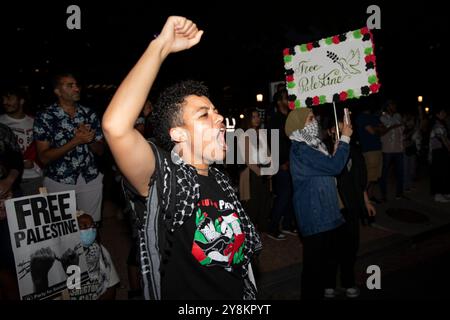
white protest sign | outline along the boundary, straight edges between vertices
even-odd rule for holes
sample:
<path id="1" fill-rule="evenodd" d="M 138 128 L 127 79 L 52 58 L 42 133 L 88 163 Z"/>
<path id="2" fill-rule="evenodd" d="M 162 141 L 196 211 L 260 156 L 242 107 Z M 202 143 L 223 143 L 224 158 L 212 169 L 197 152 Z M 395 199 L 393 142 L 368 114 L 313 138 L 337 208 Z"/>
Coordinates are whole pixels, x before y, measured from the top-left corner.
<path id="1" fill-rule="evenodd" d="M 320 104 L 343 101 L 352 98 L 357 98 L 378 92 L 380 86 L 376 70 L 376 61 L 371 31 L 367 27 L 331 37 L 285 49 L 284 54 L 289 105 L 291 109 L 303 107 L 311 107 Z"/>
<path id="2" fill-rule="evenodd" d="M 66 288 L 67 276 L 66 271 L 70 265 L 79 265 L 83 278 L 87 277 L 87 267 L 80 239 L 80 235 L 76 215 L 76 203 L 74 191 L 63 192 L 22 197 L 7 200 L 5 204 L 11 240 L 15 261 L 21 300 L 39 300 L 52 298 Z"/>

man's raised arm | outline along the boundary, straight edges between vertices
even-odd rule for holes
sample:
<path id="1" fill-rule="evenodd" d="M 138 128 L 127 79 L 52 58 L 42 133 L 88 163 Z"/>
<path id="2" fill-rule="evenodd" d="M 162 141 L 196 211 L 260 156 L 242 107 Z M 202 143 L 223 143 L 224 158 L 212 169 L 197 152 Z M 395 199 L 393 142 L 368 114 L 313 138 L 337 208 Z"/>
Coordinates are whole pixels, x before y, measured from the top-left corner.
<path id="1" fill-rule="evenodd" d="M 150 146 L 144 138 L 134 127 L 135 122 L 145 103 L 146 98 L 153 84 L 162 63 L 169 54 L 188 49 L 195 45 L 200 41 L 203 31 L 199 31 L 193 22 L 183 17 L 169 17 L 158 37 L 152 41 L 142 56 L 120 85 L 103 116 L 102 127 L 104 134 L 113 155 L 122 173 L 127 179 L 142 196 L 148 196 L 148 183 L 155 169 L 155 158 Z"/>

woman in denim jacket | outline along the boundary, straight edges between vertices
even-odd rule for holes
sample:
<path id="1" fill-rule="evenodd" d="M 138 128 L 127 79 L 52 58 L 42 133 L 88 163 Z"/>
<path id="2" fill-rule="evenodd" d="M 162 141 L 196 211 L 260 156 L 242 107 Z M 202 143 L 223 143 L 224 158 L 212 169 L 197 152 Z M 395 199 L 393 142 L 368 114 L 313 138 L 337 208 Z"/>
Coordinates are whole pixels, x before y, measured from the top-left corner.
<path id="1" fill-rule="evenodd" d="M 337 192 L 335 176 L 340 174 L 348 159 L 350 137 L 352 133 L 351 125 L 344 125 L 340 139 L 333 155 L 329 154 L 326 147 L 319 138 L 319 126 L 311 110 L 307 108 L 300 108 L 291 112 L 287 120 L 285 130 L 292 142 L 290 153 L 290 168 L 293 180 L 294 194 L 294 209 L 303 242 L 303 265 L 301 287 L 303 299 L 321 299 L 328 283 L 334 279 L 333 258 L 332 245 L 335 237 L 334 230 L 345 222 L 340 211 L 340 200 Z"/>

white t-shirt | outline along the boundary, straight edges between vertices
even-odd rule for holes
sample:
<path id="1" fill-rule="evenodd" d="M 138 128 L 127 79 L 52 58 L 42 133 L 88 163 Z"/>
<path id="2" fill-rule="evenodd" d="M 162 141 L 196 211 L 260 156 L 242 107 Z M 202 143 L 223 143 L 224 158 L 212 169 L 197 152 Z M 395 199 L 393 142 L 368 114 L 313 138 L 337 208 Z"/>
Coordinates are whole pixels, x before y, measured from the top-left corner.
<path id="1" fill-rule="evenodd" d="M 0 122 L 8 126 L 14 133 L 17 138 L 17 141 L 23 155 L 24 153 L 33 141 L 33 127 L 34 119 L 31 117 L 26 115 L 23 119 L 16 119 L 9 116 L 5 114 L 0 116 Z M 22 179 L 28 179 L 37 178 L 42 176 L 42 171 L 38 165 L 34 162 L 34 167 L 29 169 L 24 169 Z"/>
<path id="2" fill-rule="evenodd" d="M 403 138 L 403 133 L 404 127 L 398 127 L 391 130 L 381 137 L 382 147 L 382 153 L 400 153 L 404 151 Z M 388 128 L 398 124 L 402 124 L 402 119 L 400 114 L 396 113 L 392 116 L 386 113 L 380 117 L 380 121 Z"/>

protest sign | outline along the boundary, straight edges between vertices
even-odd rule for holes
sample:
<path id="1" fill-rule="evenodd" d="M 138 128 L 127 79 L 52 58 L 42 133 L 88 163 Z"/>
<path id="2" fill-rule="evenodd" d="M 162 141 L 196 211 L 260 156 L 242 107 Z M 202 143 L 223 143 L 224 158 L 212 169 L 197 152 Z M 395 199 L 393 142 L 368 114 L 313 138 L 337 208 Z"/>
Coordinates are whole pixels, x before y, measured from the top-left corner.
<path id="1" fill-rule="evenodd" d="M 85 258 L 83 252 L 76 215 L 75 191 L 68 191 L 49 194 L 45 194 L 9 199 L 5 203 L 11 240 L 15 261 L 21 300 L 36 300 L 51 299 L 67 288 L 68 267 L 73 265 L 80 266 L 81 280 L 87 277 Z"/>
<path id="2" fill-rule="evenodd" d="M 283 53 L 285 64 L 289 106 L 291 109 L 303 107 L 311 107 L 322 104 L 343 101 L 353 98 L 359 98 L 379 91 L 380 86 L 376 70 L 376 61 L 372 34 L 366 26 L 360 29 L 331 37 L 285 49 Z"/>

